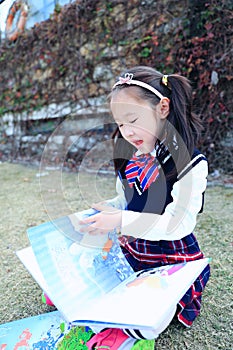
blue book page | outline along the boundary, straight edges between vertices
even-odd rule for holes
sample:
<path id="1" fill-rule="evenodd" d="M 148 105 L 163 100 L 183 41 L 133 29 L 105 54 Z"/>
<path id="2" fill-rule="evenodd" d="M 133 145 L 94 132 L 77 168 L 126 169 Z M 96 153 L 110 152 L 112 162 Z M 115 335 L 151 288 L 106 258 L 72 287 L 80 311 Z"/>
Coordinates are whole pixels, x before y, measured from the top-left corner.
<path id="1" fill-rule="evenodd" d="M 118 243 L 116 232 L 112 232 L 107 235 L 84 235 L 78 231 L 78 218 L 88 215 L 89 211 L 83 211 L 83 212 L 64 217 L 29 229 L 28 234 L 32 249 L 48 289 L 47 293 L 52 301 L 68 321 L 71 321 L 78 318 L 81 313 L 99 298 L 108 293 L 118 285 L 131 276 L 134 272 L 125 258 Z"/>
<path id="2" fill-rule="evenodd" d="M 8 350 L 19 349 L 44 349 L 51 350 L 57 349 L 58 343 L 62 341 L 64 335 L 68 333 L 71 327 L 69 323 L 64 322 L 64 320 L 61 315 L 57 310 L 53 312 L 44 314 L 30 317 L 18 320 L 0 325 L 0 349 Z"/>

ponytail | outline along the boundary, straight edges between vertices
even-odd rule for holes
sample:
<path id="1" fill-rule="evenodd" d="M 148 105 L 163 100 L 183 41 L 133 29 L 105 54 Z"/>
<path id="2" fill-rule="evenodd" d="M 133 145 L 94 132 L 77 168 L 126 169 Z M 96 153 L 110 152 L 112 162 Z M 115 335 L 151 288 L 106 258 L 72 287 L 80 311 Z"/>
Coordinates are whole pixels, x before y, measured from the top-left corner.
<path id="1" fill-rule="evenodd" d="M 191 156 L 195 146 L 201 134 L 202 126 L 200 118 L 192 112 L 192 89 L 190 83 L 188 79 L 182 76 L 176 74 L 168 75 L 167 81 L 169 82 L 167 86 L 171 89 L 170 100 L 170 111 L 169 115 L 167 119 L 176 130 L 179 136 L 181 137 L 189 152 Z"/>
<path id="2" fill-rule="evenodd" d="M 201 134 L 202 126 L 200 118 L 192 112 L 192 89 L 189 80 L 181 75 L 173 74 L 161 79 L 161 85 L 166 81 L 166 86 L 170 91 L 169 100 L 170 98 L 170 110 L 165 128 L 166 140 L 165 142 L 168 148 L 171 153 L 176 165 L 176 169 L 178 173 L 190 162 L 192 156 L 197 142 Z"/>

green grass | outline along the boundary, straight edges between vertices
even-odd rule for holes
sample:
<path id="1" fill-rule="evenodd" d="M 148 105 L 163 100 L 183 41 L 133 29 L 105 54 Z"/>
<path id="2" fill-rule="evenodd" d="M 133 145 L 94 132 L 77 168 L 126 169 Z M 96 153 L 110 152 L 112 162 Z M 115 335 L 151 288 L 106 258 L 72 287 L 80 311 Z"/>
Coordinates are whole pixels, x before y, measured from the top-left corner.
<path id="1" fill-rule="evenodd" d="M 0 209 L 1 213 L 0 234 L 1 253 L 0 258 L 0 323 L 7 322 L 53 310 L 54 309 L 41 303 L 41 291 L 37 284 L 19 261 L 15 253 L 18 250 L 29 245 L 26 233 L 27 228 L 41 223 L 58 216 L 87 208 L 94 202 L 114 196 L 114 182 L 112 176 L 98 176 L 50 171 L 42 177 L 38 177 L 39 169 L 16 164 L 2 163 L 0 167 Z M 233 226 L 232 218 L 233 206 L 233 189 L 221 187 L 209 187 L 206 192 L 205 207 L 204 213 L 199 216 L 195 232 L 198 238 L 200 245 L 206 256 L 211 257 L 211 277 L 203 296 L 203 304 L 201 313 L 190 329 L 185 328 L 174 320 L 166 331 L 157 339 L 155 347 L 158 350 L 181 350 L 185 349 L 206 350 L 213 350 L 217 349 L 232 350 L 233 328 L 232 270 Z"/>

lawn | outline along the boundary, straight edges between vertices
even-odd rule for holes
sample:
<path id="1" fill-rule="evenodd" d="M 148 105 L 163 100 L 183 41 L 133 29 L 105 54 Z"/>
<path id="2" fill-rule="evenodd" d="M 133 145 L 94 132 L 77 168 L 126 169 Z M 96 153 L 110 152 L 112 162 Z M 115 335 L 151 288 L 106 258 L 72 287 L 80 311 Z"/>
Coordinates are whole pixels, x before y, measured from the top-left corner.
<path id="1" fill-rule="evenodd" d="M 27 228 L 34 226 L 59 216 L 87 208 L 94 202 L 114 196 L 114 177 L 109 175 L 95 176 L 91 174 L 78 174 L 51 170 L 40 173 L 39 168 L 17 164 L 0 163 L 0 208 L 1 212 L 0 235 L 1 252 L 0 263 L 0 323 L 7 322 L 29 316 L 35 315 L 53 310 L 54 309 L 41 303 L 41 290 L 28 273 L 16 256 L 15 252 L 29 245 L 26 233 Z M 211 257 L 211 278 L 204 293 L 202 312 L 191 328 L 185 328 L 174 321 L 156 342 L 156 350 L 163 350 L 168 349 L 173 350 L 194 349 L 199 350 L 232 349 L 233 331 L 232 267 L 233 229 L 232 215 L 233 209 L 233 189 L 220 186 L 207 188 L 205 200 L 205 212 L 199 216 L 197 226 L 195 231 L 202 249 L 207 257 Z"/>

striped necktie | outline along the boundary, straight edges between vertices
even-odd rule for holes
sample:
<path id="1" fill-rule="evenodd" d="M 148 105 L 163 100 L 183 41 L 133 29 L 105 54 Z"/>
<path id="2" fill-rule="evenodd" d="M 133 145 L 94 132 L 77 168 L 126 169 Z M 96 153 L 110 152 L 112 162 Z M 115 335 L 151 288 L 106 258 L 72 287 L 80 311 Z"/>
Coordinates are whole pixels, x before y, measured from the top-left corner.
<path id="1" fill-rule="evenodd" d="M 158 178 L 159 174 L 159 166 L 155 157 L 149 154 L 143 154 L 139 156 L 135 154 L 129 161 L 126 167 L 125 172 L 126 177 L 130 187 L 133 187 L 134 183 L 136 186 L 136 180 L 137 178 L 140 183 L 140 187 L 141 185 L 142 192 L 149 188 L 150 185 Z"/>

